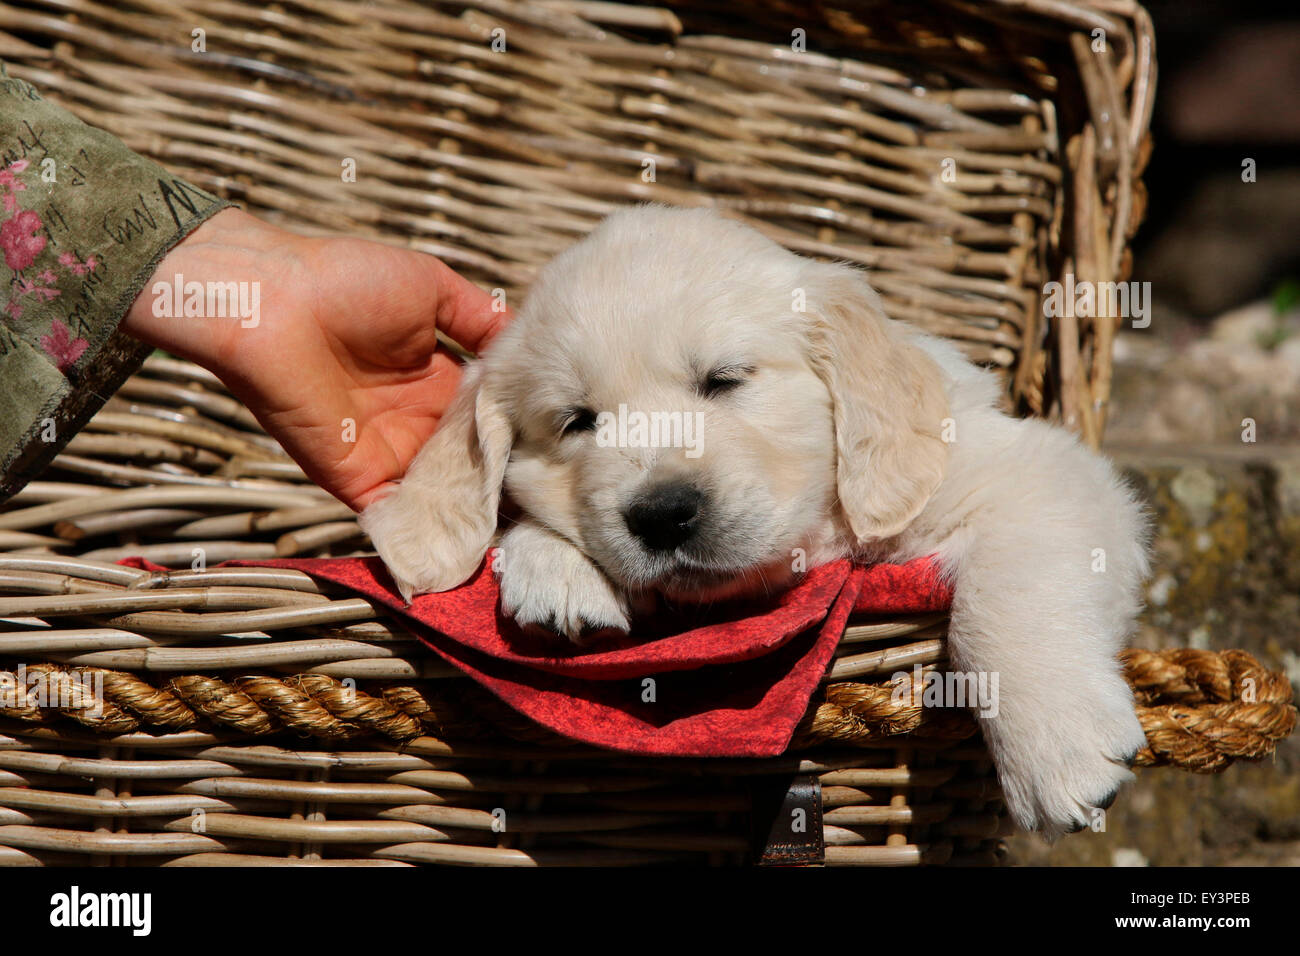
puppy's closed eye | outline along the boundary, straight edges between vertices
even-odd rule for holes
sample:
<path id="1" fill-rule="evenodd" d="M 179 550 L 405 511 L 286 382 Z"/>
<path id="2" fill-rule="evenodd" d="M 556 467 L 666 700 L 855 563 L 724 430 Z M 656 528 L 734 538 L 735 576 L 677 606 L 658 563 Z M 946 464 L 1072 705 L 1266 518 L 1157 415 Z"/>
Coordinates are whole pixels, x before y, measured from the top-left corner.
<path id="1" fill-rule="evenodd" d="M 565 437 L 593 430 L 597 423 L 596 413 L 587 408 L 573 408 L 565 410 L 559 417 L 561 421 L 560 430 L 561 435 Z"/>
<path id="2" fill-rule="evenodd" d="M 745 383 L 755 370 L 754 366 L 738 364 L 720 366 L 713 368 L 700 380 L 697 389 L 704 398 L 711 398 L 735 390 Z"/>

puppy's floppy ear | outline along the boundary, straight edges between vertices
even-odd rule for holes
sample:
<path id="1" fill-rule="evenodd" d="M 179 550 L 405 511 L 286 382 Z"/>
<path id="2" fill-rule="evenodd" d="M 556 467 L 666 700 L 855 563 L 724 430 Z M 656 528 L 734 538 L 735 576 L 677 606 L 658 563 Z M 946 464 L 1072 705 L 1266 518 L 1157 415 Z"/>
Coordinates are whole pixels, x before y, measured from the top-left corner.
<path id="1" fill-rule="evenodd" d="M 879 297 L 858 271 L 846 266 L 812 262 L 805 276 L 809 320 L 808 337 L 812 365 L 826 384 L 833 402 L 839 501 L 852 532 L 860 544 L 897 535 L 916 518 L 943 479 L 948 449 L 940 435 L 949 411 L 940 370 L 933 360 L 911 341 L 910 333 L 885 315 Z"/>
<path id="2" fill-rule="evenodd" d="M 466 581 L 480 565 L 496 528 L 501 487 L 512 442 L 512 429 L 503 405 L 483 383 L 481 366 L 475 363 L 468 368 L 457 393 L 439 427 L 415 457 L 395 490 L 366 508 L 358 520 L 371 539 L 407 602 L 414 594 L 445 591 Z"/>

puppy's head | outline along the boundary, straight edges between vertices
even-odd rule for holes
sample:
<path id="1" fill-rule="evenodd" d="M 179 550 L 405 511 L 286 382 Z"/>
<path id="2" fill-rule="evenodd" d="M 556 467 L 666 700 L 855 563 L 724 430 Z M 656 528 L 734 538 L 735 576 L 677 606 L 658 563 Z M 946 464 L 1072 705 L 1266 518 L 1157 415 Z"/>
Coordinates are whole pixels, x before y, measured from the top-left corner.
<path id="1" fill-rule="evenodd" d="M 574 544 L 628 591 L 656 590 L 676 599 L 708 600 L 778 589 L 790 584 L 798 570 L 897 534 L 918 514 L 942 477 L 947 448 L 938 436 L 947 409 L 938 369 L 882 311 L 878 298 L 855 270 L 796 257 L 751 229 L 709 211 L 642 207 L 618 213 L 542 270 L 518 319 L 497 340 L 467 380 L 444 425 L 417 458 L 397 491 L 366 511 L 362 522 L 406 594 L 453 587 L 469 576 L 481 561 L 495 526 L 501 485 L 527 514 Z"/>

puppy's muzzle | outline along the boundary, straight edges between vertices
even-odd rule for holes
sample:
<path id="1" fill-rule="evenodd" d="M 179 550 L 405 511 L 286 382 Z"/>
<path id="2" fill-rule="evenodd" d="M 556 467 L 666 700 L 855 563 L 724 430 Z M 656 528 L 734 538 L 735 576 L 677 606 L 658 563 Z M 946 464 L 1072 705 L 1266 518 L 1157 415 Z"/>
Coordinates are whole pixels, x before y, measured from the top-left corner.
<path id="1" fill-rule="evenodd" d="M 650 552 L 673 552 L 693 538 L 699 529 L 705 505 L 705 494 L 690 483 L 675 481 L 656 485 L 638 495 L 624 512 L 624 519 L 629 530 Z"/>

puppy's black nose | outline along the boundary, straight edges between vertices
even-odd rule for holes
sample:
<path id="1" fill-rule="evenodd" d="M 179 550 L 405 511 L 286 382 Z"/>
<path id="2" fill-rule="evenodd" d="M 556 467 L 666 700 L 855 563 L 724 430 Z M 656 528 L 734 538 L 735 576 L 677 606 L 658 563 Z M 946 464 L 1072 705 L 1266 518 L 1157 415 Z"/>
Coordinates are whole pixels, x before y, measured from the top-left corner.
<path id="1" fill-rule="evenodd" d="M 628 528 L 650 551 L 672 551 L 690 539 L 696 532 L 704 499 L 703 492 L 686 482 L 671 482 L 655 486 L 638 496 L 626 510 L 624 516 Z"/>

